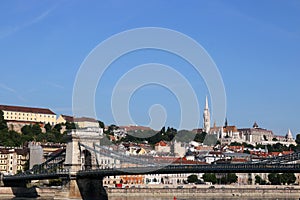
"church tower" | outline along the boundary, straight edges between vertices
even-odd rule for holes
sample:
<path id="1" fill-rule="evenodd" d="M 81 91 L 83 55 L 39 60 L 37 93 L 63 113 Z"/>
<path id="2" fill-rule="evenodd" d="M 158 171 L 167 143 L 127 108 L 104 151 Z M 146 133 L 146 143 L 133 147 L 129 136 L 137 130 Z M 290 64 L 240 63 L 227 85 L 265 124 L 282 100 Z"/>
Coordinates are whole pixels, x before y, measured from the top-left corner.
<path id="1" fill-rule="evenodd" d="M 288 142 L 293 141 L 293 136 L 290 130 L 291 129 L 288 129 L 288 133 L 286 135 L 286 139 Z"/>
<path id="2" fill-rule="evenodd" d="M 204 110 L 203 117 L 204 123 L 204 127 L 203 127 L 205 132 L 208 133 L 209 133 L 210 129 L 210 115 L 208 103 L 208 99 L 206 95 L 205 109 Z"/>

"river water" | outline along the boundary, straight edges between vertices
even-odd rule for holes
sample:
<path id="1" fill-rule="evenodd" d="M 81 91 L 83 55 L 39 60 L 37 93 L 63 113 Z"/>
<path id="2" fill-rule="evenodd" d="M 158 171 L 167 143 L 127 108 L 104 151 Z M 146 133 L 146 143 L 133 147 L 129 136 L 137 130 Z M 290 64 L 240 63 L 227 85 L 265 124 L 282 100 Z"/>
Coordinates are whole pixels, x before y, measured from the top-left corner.
<path id="1" fill-rule="evenodd" d="M 113 198 L 108 199 L 111 200 L 174 200 L 174 197 L 167 198 L 165 197 L 159 198 L 161 197 L 115 197 Z M 192 197 L 188 198 L 176 198 L 176 200 L 229 200 L 234 199 L 251 200 L 261 200 L 261 198 L 224 198 L 220 197 L 212 198 L 197 198 Z M 294 198 L 265 198 L 262 200 L 298 200 L 300 199 Z"/>
<path id="2" fill-rule="evenodd" d="M 175 198 L 173 197 L 145 197 L 139 196 L 141 197 L 111 197 L 107 200 L 174 200 Z M 239 197 L 233 198 L 226 198 L 218 197 L 210 198 L 206 198 L 198 197 L 200 198 L 190 197 L 185 197 L 187 198 L 180 197 L 182 198 L 177 198 L 175 199 L 178 200 L 229 200 L 233 199 L 252 200 L 261 200 L 261 198 L 237 198 Z M 54 200 L 51 198 L 14 198 L 0 197 L 0 200 Z M 265 198 L 262 200 L 300 200 L 297 198 Z M 66 200 L 68 199 L 63 199 Z M 74 200 L 73 198 L 72 200 Z M 97 200 L 96 198 L 95 200 Z M 101 200 L 100 198 L 99 200 Z"/>

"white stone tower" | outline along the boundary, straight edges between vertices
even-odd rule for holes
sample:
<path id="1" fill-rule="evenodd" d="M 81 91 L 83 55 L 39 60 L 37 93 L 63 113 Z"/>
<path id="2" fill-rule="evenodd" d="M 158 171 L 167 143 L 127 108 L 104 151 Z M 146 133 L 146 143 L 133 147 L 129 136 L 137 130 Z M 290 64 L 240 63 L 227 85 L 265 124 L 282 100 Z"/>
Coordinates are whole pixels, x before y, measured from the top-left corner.
<path id="1" fill-rule="evenodd" d="M 210 115 L 208 103 L 208 99 L 206 95 L 206 98 L 205 107 L 203 115 L 204 125 L 204 131 L 207 133 L 209 133 L 210 129 Z"/>
<path id="2" fill-rule="evenodd" d="M 291 141 L 293 141 L 293 136 L 290 130 L 291 129 L 288 129 L 288 133 L 286 134 L 286 138 L 288 142 Z"/>

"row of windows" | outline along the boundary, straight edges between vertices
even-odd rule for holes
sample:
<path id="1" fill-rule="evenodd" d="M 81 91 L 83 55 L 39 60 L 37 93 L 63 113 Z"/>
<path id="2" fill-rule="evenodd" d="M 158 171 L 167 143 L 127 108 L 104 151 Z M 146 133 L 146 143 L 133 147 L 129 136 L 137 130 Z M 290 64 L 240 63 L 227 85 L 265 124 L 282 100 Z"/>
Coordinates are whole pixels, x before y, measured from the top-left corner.
<path id="1" fill-rule="evenodd" d="M 55 118 L 55 116 L 54 115 L 40 114 L 25 113 L 27 114 L 23 113 L 17 112 L 4 112 L 8 115 L 21 115 L 26 116 L 24 115 L 29 116 L 38 116 L 39 115 L 41 117 Z"/>
<path id="2" fill-rule="evenodd" d="M 33 121 L 37 121 L 36 118 L 32 118 L 28 119 L 30 118 L 26 118 L 22 117 L 24 118 L 18 117 L 14 117 L 10 116 L 12 117 L 6 117 L 6 119 L 10 120 L 8 119 L 14 120 L 15 118 L 15 120 L 19 119 L 20 120 Z M 39 121 L 42 123 L 48 123 L 48 121 Z M 54 125 L 54 122 L 50 122 L 51 125 Z"/>
<path id="3" fill-rule="evenodd" d="M 1 165 L 3 166 L 0 166 L 1 171 L 2 170 L 6 170 L 6 166 L 5 165 Z"/>
<path id="4" fill-rule="evenodd" d="M 31 118 L 19 117 L 7 116 L 7 119 L 19 119 L 28 120 L 32 120 L 36 121 L 36 118 Z"/>

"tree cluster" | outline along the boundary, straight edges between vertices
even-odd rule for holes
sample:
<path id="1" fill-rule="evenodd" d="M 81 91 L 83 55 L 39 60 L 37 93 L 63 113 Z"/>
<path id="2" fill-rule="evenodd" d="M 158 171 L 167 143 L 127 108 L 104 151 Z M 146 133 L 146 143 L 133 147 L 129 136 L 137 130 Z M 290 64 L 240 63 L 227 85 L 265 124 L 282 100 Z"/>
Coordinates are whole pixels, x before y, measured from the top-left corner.
<path id="1" fill-rule="evenodd" d="M 187 182 L 190 183 L 197 183 L 199 180 L 197 175 L 191 174 L 193 175 L 188 176 L 187 178 Z"/>
<path id="2" fill-rule="evenodd" d="M 5 120 L 4 121 L 4 116 L 3 111 L 0 110 L 0 146 L 20 146 L 25 145 L 26 142 L 30 141 L 45 142 L 62 143 L 66 142 L 66 132 L 69 130 L 74 129 L 76 128 L 74 123 L 70 123 L 68 122 L 62 125 L 65 125 L 67 130 L 65 133 L 61 134 L 62 124 L 58 124 L 52 127 L 49 123 L 44 126 L 44 127 L 46 131 L 44 134 L 39 124 L 26 125 L 21 128 L 21 134 L 14 131 L 8 130 L 7 124 Z"/>
<path id="3" fill-rule="evenodd" d="M 166 130 L 164 126 L 159 132 L 156 132 L 153 130 L 140 131 L 128 132 L 125 138 L 121 139 L 120 142 L 130 142 L 141 143 L 147 141 L 149 144 L 153 145 L 163 140 L 166 141 L 171 141 L 176 136 L 177 132 L 177 130 L 173 128 L 168 127 Z"/>
<path id="4" fill-rule="evenodd" d="M 216 174 L 212 173 L 205 173 L 202 178 L 203 178 L 204 182 L 211 182 L 213 184 L 219 183 L 224 184 L 229 184 L 237 182 L 238 177 L 237 176 L 235 173 L 229 173 L 223 174 L 217 177 Z"/>
<path id="5" fill-rule="evenodd" d="M 295 183 L 296 179 L 296 175 L 295 177 L 294 173 L 281 173 L 283 174 L 275 173 L 270 173 L 268 176 L 268 178 L 271 184 L 274 185 L 280 185 L 291 184 Z"/>

